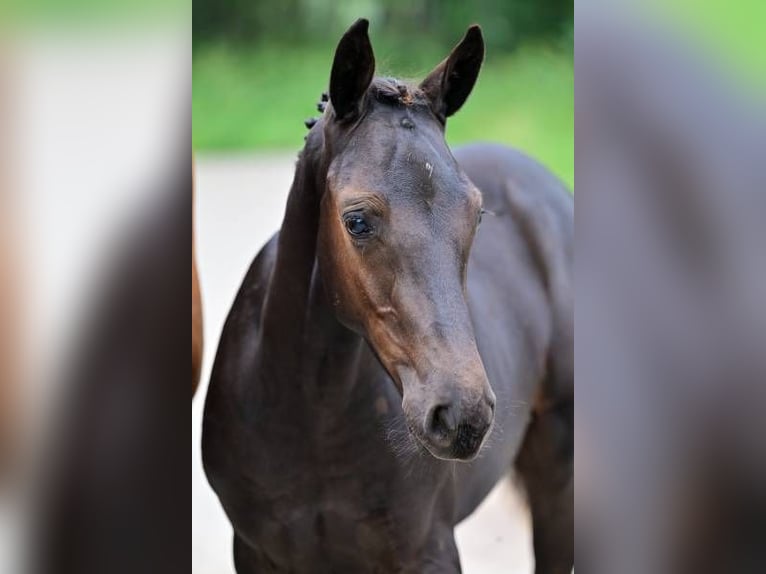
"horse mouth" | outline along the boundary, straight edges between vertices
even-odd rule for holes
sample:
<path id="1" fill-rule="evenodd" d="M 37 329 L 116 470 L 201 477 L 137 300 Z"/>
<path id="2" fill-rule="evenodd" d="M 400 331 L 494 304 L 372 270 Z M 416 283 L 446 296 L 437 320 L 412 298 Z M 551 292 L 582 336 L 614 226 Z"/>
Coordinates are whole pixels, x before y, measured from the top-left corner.
<path id="1" fill-rule="evenodd" d="M 453 436 L 445 436 L 435 441 L 416 432 L 408 425 L 410 432 L 418 443 L 424 447 L 432 456 L 440 460 L 451 461 L 469 462 L 477 458 L 491 432 L 493 426 L 491 423 L 483 428 L 477 428 L 468 424 L 460 424 Z"/>

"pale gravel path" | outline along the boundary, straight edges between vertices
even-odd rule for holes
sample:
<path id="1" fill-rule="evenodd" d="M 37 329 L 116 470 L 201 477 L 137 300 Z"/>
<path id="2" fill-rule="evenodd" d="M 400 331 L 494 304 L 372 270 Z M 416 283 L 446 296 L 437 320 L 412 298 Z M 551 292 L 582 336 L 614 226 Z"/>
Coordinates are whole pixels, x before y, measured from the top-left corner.
<path id="1" fill-rule="evenodd" d="M 200 452 L 201 413 L 208 376 L 223 321 L 250 260 L 280 224 L 293 173 L 295 156 L 276 155 L 272 156 L 197 157 L 197 253 L 205 316 L 205 353 L 202 383 L 192 409 L 192 574 L 234 574 L 231 556 L 231 528 L 202 471 Z M 507 481 L 498 486 L 475 514 L 458 527 L 457 536 L 465 574 L 526 574 L 532 572 L 531 546 L 528 511 L 518 495 Z"/>

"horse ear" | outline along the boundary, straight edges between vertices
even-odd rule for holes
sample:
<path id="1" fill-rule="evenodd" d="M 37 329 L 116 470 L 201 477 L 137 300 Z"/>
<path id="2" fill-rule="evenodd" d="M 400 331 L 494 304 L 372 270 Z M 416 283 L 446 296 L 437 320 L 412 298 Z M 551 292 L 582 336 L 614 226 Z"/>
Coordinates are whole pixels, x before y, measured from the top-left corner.
<path id="1" fill-rule="evenodd" d="M 469 27 L 464 37 L 445 60 L 440 63 L 420 84 L 420 89 L 426 94 L 437 114 L 445 119 L 459 110 L 471 92 L 479 73 L 484 56 L 484 42 L 481 29 L 477 24 Z"/>
<path id="2" fill-rule="evenodd" d="M 373 51 L 368 35 L 369 22 L 365 19 L 358 19 L 348 30 L 341 39 L 336 49 L 330 80 L 330 100 L 337 119 L 346 120 L 357 115 L 360 111 L 363 98 L 373 78 L 375 64 Z"/>

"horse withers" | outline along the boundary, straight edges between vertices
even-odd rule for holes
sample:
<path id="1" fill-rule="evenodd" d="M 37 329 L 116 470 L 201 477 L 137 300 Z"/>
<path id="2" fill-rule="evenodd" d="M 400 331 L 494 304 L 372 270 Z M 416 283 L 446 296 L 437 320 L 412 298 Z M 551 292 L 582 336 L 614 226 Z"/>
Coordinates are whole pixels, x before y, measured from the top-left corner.
<path id="1" fill-rule="evenodd" d="M 205 408 L 202 450 L 206 473 L 235 529 L 234 555 L 237 572 L 372 572 L 445 573 L 461 571 L 453 527 L 472 512 L 500 478 L 516 467 L 526 488 L 532 512 L 537 573 L 569 572 L 573 566 L 572 465 L 573 448 L 572 305 L 571 290 L 573 203 L 568 191 L 545 169 L 519 152 L 497 145 L 479 144 L 451 153 L 444 139 L 445 121 L 464 104 L 478 76 L 485 50 L 480 29 L 473 25 L 454 51 L 417 86 L 374 76 L 374 57 L 365 20 L 358 20 L 340 40 L 333 63 L 328 106 L 310 130 L 297 166 L 281 230 L 258 254 L 245 277 L 223 330 Z"/>

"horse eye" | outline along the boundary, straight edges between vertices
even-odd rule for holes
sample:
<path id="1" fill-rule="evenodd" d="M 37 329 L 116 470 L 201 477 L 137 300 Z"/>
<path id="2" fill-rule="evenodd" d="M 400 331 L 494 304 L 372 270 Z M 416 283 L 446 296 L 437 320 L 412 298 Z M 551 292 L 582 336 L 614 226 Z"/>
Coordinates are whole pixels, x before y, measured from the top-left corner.
<path id="1" fill-rule="evenodd" d="M 482 218 L 485 211 L 484 209 L 481 209 L 479 212 L 477 226 L 481 224 L 482 222 Z"/>
<path id="2" fill-rule="evenodd" d="M 372 232 L 372 228 L 361 214 L 357 213 L 352 213 L 344 217 L 345 226 L 348 232 L 355 237 L 362 237 L 370 235 Z"/>

